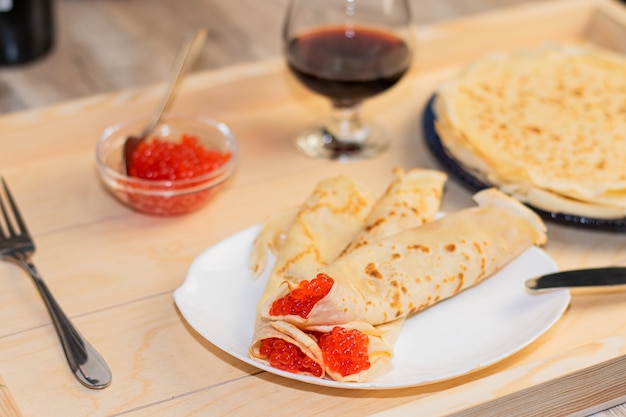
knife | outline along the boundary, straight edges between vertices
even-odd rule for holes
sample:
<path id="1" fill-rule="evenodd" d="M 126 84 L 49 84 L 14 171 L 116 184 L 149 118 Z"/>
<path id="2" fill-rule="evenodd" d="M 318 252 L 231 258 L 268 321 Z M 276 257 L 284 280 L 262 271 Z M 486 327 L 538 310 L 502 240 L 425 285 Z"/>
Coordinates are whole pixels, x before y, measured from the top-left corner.
<path id="1" fill-rule="evenodd" d="M 626 290 L 626 267 L 606 267 L 602 268 L 592 268 L 588 269 L 572 270 L 557 272 L 526 280 L 525 284 L 528 289 L 535 290 L 541 290 L 555 288 L 595 287 L 614 286 L 624 286 Z"/>

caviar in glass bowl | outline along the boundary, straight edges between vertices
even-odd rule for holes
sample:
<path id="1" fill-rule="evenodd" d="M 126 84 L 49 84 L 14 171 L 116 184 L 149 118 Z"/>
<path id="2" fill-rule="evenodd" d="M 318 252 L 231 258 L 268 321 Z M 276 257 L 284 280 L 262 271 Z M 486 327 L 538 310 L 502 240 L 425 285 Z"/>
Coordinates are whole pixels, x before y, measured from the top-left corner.
<path id="1" fill-rule="evenodd" d="M 178 215 L 193 211 L 203 206 L 215 195 L 234 171 L 237 157 L 237 147 L 235 139 L 228 126 L 210 119 L 173 116 L 164 116 L 147 139 L 137 149 L 133 154 L 133 160 L 128 175 L 123 168 L 123 149 L 126 138 L 141 131 L 148 121 L 141 119 L 121 123 L 107 128 L 99 140 L 96 151 L 96 156 L 99 174 L 106 188 L 121 201 L 139 212 L 157 215 Z"/>

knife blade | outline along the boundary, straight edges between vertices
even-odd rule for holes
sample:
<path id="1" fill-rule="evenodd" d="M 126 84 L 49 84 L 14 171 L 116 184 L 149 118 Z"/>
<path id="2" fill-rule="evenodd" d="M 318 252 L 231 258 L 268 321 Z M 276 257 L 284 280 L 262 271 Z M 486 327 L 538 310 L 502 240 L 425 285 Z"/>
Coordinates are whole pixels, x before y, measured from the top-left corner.
<path id="1" fill-rule="evenodd" d="M 563 271 L 552 273 L 526 280 L 525 284 L 528 289 L 535 290 L 541 290 L 555 288 L 597 287 L 616 286 L 624 286 L 626 290 L 626 267 L 604 267 L 602 268 L 594 268 Z"/>

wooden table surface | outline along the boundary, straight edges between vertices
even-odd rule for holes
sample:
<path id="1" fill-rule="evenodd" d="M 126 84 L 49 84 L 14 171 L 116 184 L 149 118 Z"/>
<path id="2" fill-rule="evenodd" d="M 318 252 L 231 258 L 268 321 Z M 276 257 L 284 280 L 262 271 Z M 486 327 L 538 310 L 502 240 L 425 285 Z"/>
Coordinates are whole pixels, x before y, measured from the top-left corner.
<path id="1" fill-rule="evenodd" d="M 291 144 L 292 137 L 312 116 L 328 110 L 325 102 L 292 83 L 281 65 L 279 31 L 287 0 L 125 0 L 56 0 L 57 38 L 53 53 L 30 65 L 0 69 L 0 165 L 39 244 L 35 260 L 66 312 L 111 364 L 115 376 L 112 386 L 100 392 L 84 389 L 70 375 L 45 309 L 24 273 L 12 264 L 0 265 L 0 416 L 181 416 L 273 414 L 332 415 L 335 409 L 346 414 L 360 406 L 360 416 L 429 396 L 430 389 L 405 389 L 395 392 L 344 391 L 312 387 L 261 372 L 227 355 L 203 339 L 184 320 L 173 303 L 172 292 L 181 284 L 191 261 L 208 246 L 280 209 L 299 203 L 316 182 L 328 174 L 347 173 L 381 190 L 390 178 L 390 171 L 396 165 L 438 167 L 415 137 L 416 117 L 428 94 L 447 70 L 429 71 L 414 69 L 401 88 L 393 90 L 366 107 L 366 111 L 381 118 L 398 138 L 386 154 L 374 160 L 349 164 L 312 160 L 299 155 Z M 185 30 L 201 25 L 210 30 L 201 58 L 174 104 L 178 112 L 207 114 L 230 124 L 239 140 L 242 152 L 238 173 L 227 189 L 210 205 L 191 215 L 173 218 L 158 218 L 138 214 L 121 205 L 101 188 L 94 169 L 93 148 L 103 127 L 129 117 L 148 114 L 156 104 Z M 574 318 L 552 332 L 553 339 L 462 381 L 469 386 L 497 372 L 534 363 L 553 351 L 587 339 L 569 336 L 577 323 L 592 341 L 616 335 L 626 336 L 623 314 L 626 298 L 623 292 L 602 295 L 582 294 L 575 299 L 568 314 Z M 549 253 L 561 264 L 576 267 L 614 261 L 626 247 L 626 238 L 620 234 L 589 231 L 551 224 Z M 411 0 L 416 23 L 423 26 L 483 12 L 526 6 L 523 0 Z M 450 210 L 471 205 L 469 191 L 451 181 L 443 205 Z M 597 416 L 626 416 L 626 404 L 614 405 Z M 612 323 L 593 328 L 603 314 L 615 314 Z M 455 393 L 463 388 L 452 384 L 432 387 L 432 392 L 453 387 Z"/>

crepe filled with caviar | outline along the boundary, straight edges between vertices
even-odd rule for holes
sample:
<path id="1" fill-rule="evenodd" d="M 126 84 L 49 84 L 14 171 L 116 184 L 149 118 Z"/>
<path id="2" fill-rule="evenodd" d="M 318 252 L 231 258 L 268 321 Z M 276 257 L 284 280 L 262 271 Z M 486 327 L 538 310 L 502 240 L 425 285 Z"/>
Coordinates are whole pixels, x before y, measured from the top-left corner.
<path id="1" fill-rule="evenodd" d="M 290 210 L 272 217 L 264 224 L 260 234 L 255 241 L 249 267 L 258 274 L 267 262 L 266 253 L 268 248 L 276 251 L 276 260 L 269 275 L 265 290 L 259 301 L 259 307 L 278 290 L 280 283 L 284 281 L 297 283 L 309 276 L 321 266 L 333 261 L 362 226 L 371 205 L 369 190 L 344 175 L 320 181 L 304 203 L 296 211 Z M 310 335 L 291 325 L 262 319 L 257 315 L 254 337 L 250 349 L 251 357 L 263 363 L 272 365 L 269 356 L 264 353 L 266 349 L 262 342 L 271 340 L 274 345 L 289 349 L 297 353 L 299 364 L 298 369 L 301 374 L 323 377 L 323 368 L 321 352 L 315 340 Z M 284 243 L 280 240 L 284 233 Z"/>
<path id="2" fill-rule="evenodd" d="M 290 302 L 297 287 L 291 283 L 283 283 L 282 289 L 273 300 L 268 300 L 261 312 L 264 317 L 281 320 L 310 331 L 354 321 L 361 321 L 375 326 L 413 314 L 479 283 L 493 274 L 534 244 L 539 245 L 546 241 L 545 226 L 537 215 L 519 202 L 494 189 L 486 189 L 474 195 L 479 206 L 454 212 L 419 227 L 402 232 L 358 248 L 320 269 L 311 285 L 322 286 L 325 291 L 311 296 L 307 303 L 308 309 L 294 307 Z M 285 305 L 278 310 L 276 305 Z"/>
<path id="3" fill-rule="evenodd" d="M 327 376 L 338 381 L 361 381 L 369 379 L 392 358 L 392 346 L 402 324 L 402 320 L 383 326 L 376 327 L 364 322 L 344 323 L 340 326 L 320 327 L 314 332 L 307 332 L 284 320 L 257 319 L 257 326 L 250 353 L 253 358 L 283 370 L 317 376 Z M 439 209 L 446 176 L 442 172 L 416 169 L 406 172 L 398 168 L 394 173 L 394 179 L 361 222 L 360 229 L 353 234 L 350 239 L 341 242 L 341 250 L 334 257 L 342 256 L 356 248 L 406 229 L 418 226 L 433 219 Z M 259 263 L 265 264 L 264 255 L 257 254 L 266 246 L 277 252 L 277 262 L 272 271 L 265 292 L 259 304 L 261 309 L 267 300 L 275 295 L 284 281 L 294 285 L 309 284 L 308 280 L 322 267 L 330 263 L 320 258 L 318 263 L 303 261 L 313 252 L 320 251 L 325 239 L 310 240 L 303 236 L 320 233 L 324 228 L 312 213 L 309 199 L 301 209 L 310 216 L 302 217 L 302 211 L 298 213 L 287 231 L 285 219 L 291 214 L 275 216 L 268 221 L 257 239 L 253 253 L 251 267 L 257 270 Z M 344 350 L 341 354 L 329 355 L 329 349 L 338 344 L 351 344 L 361 348 Z M 289 265 L 288 279 L 283 279 L 285 265 Z M 281 231 L 288 235 L 285 239 L 277 238 Z M 316 204 L 324 204 L 323 200 L 316 200 Z M 324 238 L 335 237 L 332 233 Z M 305 225 L 302 220 L 309 220 Z M 329 251 L 321 250 L 328 255 Z"/>

